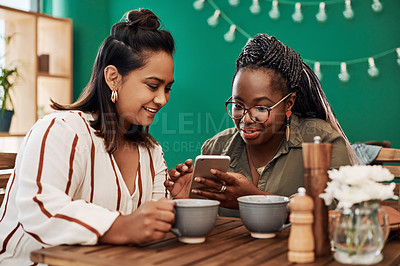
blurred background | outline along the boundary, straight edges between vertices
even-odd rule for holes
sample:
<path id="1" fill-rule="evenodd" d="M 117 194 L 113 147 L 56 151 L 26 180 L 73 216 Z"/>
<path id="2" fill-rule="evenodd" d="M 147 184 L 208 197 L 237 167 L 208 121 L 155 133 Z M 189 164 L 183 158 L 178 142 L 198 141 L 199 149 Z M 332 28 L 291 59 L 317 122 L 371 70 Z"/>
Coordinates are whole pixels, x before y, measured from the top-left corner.
<path id="1" fill-rule="evenodd" d="M 321 11 L 321 1 L 299 1 L 301 8 L 296 10 L 296 0 L 275 1 L 279 10 L 273 10 L 272 0 L 136 0 L 42 0 L 37 4 L 43 13 L 58 17 L 72 18 L 73 25 L 73 100 L 77 99 L 89 80 L 94 60 L 100 44 L 109 34 L 111 26 L 122 19 L 124 13 L 132 9 L 148 8 L 158 15 L 166 29 L 172 33 L 176 41 L 175 68 L 175 83 L 172 88 L 169 102 L 157 116 L 150 130 L 163 147 L 167 164 L 171 167 L 187 159 L 197 156 L 204 141 L 223 129 L 234 126 L 225 112 L 224 101 L 231 96 L 231 81 L 235 68 L 235 60 L 248 39 L 261 32 L 272 35 L 298 52 L 311 68 L 315 68 L 315 62 L 319 62 L 322 86 L 343 129 L 351 142 L 380 141 L 389 140 L 392 147 L 400 148 L 400 50 L 396 50 L 400 45 L 400 0 L 354 0 L 348 5 L 350 1 L 340 0 L 325 0 L 325 9 Z M 236 26 L 234 34 L 226 36 L 232 25 Z M 217 18 L 217 24 L 209 17 Z"/>

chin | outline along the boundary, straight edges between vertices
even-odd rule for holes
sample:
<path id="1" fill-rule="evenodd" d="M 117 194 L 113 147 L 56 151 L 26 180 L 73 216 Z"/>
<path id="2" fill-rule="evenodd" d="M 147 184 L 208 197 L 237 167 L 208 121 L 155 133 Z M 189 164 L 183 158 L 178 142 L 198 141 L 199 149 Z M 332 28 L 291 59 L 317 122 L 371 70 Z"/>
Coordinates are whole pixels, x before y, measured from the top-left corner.
<path id="1" fill-rule="evenodd" d="M 153 123 L 153 119 L 151 120 L 140 121 L 139 120 L 138 125 L 145 126 L 149 126 Z"/>

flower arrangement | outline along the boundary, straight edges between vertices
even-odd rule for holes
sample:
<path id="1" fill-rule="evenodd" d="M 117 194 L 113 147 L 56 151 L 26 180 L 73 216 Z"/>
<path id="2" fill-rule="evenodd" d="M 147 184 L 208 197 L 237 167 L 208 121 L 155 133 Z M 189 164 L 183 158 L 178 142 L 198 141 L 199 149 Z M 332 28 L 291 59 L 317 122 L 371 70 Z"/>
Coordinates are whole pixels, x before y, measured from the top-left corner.
<path id="1" fill-rule="evenodd" d="M 338 169 L 340 170 L 334 169 L 327 172 L 331 180 L 328 184 L 325 192 L 319 196 L 324 199 L 326 205 L 330 205 L 335 197 L 338 201 L 338 208 L 348 209 L 352 207 L 354 204 L 372 200 L 397 199 L 393 191 L 395 187 L 395 183 L 381 183 L 393 180 L 394 177 L 388 169 L 375 165 L 357 165 L 353 166 L 343 166 Z"/>
<path id="2" fill-rule="evenodd" d="M 391 198 L 395 199 L 398 198 L 394 194 L 395 183 L 387 183 L 395 178 L 389 170 L 379 166 L 355 166 L 343 166 L 337 169 L 328 171 L 330 179 L 324 193 L 319 196 L 324 199 L 326 205 L 330 205 L 335 198 L 338 201 L 337 210 L 331 218 L 332 234 L 332 242 L 335 250 L 334 257 L 337 261 L 347 264 L 373 264 L 382 260 L 382 256 L 381 251 L 388 233 L 388 221 L 387 215 L 380 206 L 379 201 Z"/>

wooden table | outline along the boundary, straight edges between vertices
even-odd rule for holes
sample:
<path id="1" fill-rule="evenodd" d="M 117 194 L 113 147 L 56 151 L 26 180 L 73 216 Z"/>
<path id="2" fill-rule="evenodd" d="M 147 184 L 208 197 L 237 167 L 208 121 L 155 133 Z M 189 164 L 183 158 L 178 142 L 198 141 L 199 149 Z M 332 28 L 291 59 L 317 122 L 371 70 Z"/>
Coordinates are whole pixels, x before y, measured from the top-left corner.
<path id="1" fill-rule="evenodd" d="M 181 244 L 172 233 L 161 241 L 141 246 L 98 245 L 94 246 L 56 246 L 31 252 L 31 259 L 35 262 L 53 265 L 150 265 L 158 264 L 165 265 L 263 265 L 293 265 L 287 259 L 289 229 L 282 231 L 274 239 L 253 239 L 243 225 L 240 219 L 230 218 L 218 218 L 215 228 L 207 238 L 206 242 L 201 244 Z M 382 262 L 375 265 L 400 265 L 400 240 L 396 238 L 387 242 L 383 251 L 384 258 Z M 316 259 L 314 263 L 301 265 L 343 265 L 335 261 L 331 256 Z"/>

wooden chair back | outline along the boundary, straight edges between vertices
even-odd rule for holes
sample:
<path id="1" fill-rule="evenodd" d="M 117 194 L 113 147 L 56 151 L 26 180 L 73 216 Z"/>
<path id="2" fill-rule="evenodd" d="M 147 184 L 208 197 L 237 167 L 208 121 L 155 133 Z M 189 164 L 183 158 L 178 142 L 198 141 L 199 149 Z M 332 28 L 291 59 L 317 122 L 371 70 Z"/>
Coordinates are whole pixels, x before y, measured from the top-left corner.
<path id="1" fill-rule="evenodd" d="M 373 164 L 382 164 L 383 167 L 388 169 L 395 177 L 396 186 L 395 190 L 395 194 L 399 197 L 400 177 L 400 149 L 392 148 L 382 148 L 373 162 Z M 393 200 L 388 200 L 383 202 L 384 205 L 388 205 L 400 211 L 400 207 L 399 202 L 400 200 L 395 201 Z"/>
<path id="2" fill-rule="evenodd" d="M 0 152 L 0 170 L 9 170 L 14 168 L 16 159 L 17 153 L 8 153 Z M 0 171 L 0 204 L 2 203 L 3 199 L 4 199 L 6 186 L 11 173 L 1 173 Z"/>

